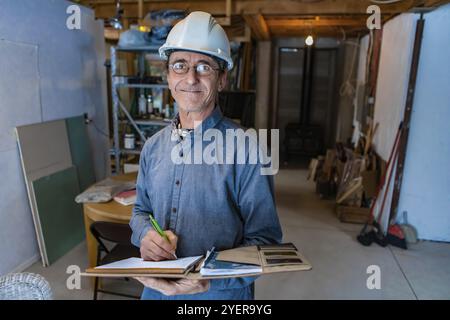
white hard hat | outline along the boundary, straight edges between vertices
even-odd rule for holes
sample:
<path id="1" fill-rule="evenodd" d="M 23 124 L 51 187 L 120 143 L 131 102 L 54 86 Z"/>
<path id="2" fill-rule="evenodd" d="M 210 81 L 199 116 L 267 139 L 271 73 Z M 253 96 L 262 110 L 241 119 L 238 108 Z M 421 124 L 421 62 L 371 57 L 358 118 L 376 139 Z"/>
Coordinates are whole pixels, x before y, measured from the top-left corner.
<path id="1" fill-rule="evenodd" d="M 233 66 L 233 61 L 230 52 L 230 43 L 224 30 L 209 13 L 196 11 L 189 14 L 187 17 L 176 24 L 169 33 L 165 43 L 159 49 L 159 53 L 162 58 L 168 59 L 168 52 L 175 50 L 191 51 L 201 53 L 212 56 L 225 61 L 227 64 L 227 69 L 231 70 Z"/>

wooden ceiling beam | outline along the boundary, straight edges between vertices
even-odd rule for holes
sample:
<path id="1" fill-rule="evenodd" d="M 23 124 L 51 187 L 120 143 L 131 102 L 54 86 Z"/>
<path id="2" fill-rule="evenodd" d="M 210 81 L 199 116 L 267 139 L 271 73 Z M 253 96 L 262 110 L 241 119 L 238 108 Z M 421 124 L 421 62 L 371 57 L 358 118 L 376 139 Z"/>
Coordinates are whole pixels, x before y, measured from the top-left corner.
<path id="1" fill-rule="evenodd" d="M 257 40 L 270 40 L 270 33 L 269 28 L 264 18 L 261 14 L 254 15 L 250 15 L 244 14 L 246 15 L 242 15 L 242 16 L 245 21 L 245 22 L 250 28 L 253 34 Z"/>
<path id="2" fill-rule="evenodd" d="M 299 30 L 306 30 L 314 32 L 318 30 L 339 30 L 343 29 L 348 30 L 354 29 L 355 30 L 367 30 L 366 26 L 362 27 L 351 27 L 343 28 L 340 26 L 335 25 L 337 26 L 324 26 L 312 28 L 308 27 L 310 26 L 298 27 L 275 27 L 271 28 L 271 32 L 275 32 L 281 30 L 294 30 L 292 31 Z"/>
<path id="3" fill-rule="evenodd" d="M 231 41 L 242 42 L 251 42 L 251 28 L 246 25 L 244 29 L 245 30 L 244 35 L 236 36 L 231 36 L 230 39 Z"/>
<path id="4" fill-rule="evenodd" d="M 279 0 L 275 1 L 267 0 L 233 0 L 231 4 L 231 15 L 249 14 L 274 15 L 290 14 L 315 15 L 343 15 L 366 14 L 367 7 L 373 3 L 369 0 L 326 0 L 315 3 L 311 3 L 288 0 Z M 154 1 L 144 0 L 144 12 L 166 9 L 177 9 L 190 11 L 199 10 L 209 12 L 215 16 L 224 16 L 228 13 L 225 0 L 204 0 L 188 1 L 174 0 L 164 1 L 158 0 Z M 95 9 L 97 18 L 109 18 L 115 15 L 115 0 L 81 0 L 81 3 L 89 6 Z M 424 5 L 428 0 L 405 0 L 400 2 L 392 4 L 379 5 L 381 9 L 382 14 L 392 14 L 406 12 L 412 7 Z M 124 10 L 124 16 L 130 18 L 138 18 L 138 2 L 135 0 L 122 0 L 121 3 Z"/>
<path id="5" fill-rule="evenodd" d="M 294 31 L 284 30 L 278 30 L 280 31 L 275 31 L 272 33 L 273 37 L 305 37 L 311 34 L 308 30 L 298 30 Z M 323 31 L 312 33 L 315 38 L 319 37 L 324 38 L 324 37 L 333 38 L 343 39 L 343 33 L 339 30 L 321 30 Z M 347 31 L 345 34 L 346 38 L 353 37 L 357 36 L 362 34 L 357 30 L 353 30 L 351 31 Z"/>
<path id="6" fill-rule="evenodd" d="M 310 27 L 333 26 L 340 26 L 344 27 L 353 26 L 357 27 L 366 25 L 366 19 L 317 19 L 319 20 L 313 19 L 272 19 L 267 21 L 269 28 L 280 27 Z"/>
<path id="7" fill-rule="evenodd" d="M 428 7 L 437 7 L 444 4 L 449 3 L 449 1 L 447 0 L 426 0 L 425 2 L 425 6 Z"/>

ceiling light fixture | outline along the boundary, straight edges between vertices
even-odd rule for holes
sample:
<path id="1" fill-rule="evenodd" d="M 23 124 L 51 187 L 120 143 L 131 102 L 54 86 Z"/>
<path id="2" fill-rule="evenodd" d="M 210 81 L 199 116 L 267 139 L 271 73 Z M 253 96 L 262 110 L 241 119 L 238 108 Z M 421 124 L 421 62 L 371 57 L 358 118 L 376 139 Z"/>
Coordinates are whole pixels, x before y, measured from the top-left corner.
<path id="1" fill-rule="evenodd" d="M 115 29 L 121 30 L 123 27 L 121 20 L 122 18 L 123 10 L 120 5 L 120 0 L 116 0 L 116 15 L 108 20 L 109 24 Z"/>

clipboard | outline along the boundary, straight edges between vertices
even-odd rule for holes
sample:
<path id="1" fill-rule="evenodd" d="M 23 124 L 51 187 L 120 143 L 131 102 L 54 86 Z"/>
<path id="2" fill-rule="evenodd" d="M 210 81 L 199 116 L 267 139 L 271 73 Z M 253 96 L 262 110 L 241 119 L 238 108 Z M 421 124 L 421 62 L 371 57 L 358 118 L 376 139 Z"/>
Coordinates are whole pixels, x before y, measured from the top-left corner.
<path id="1" fill-rule="evenodd" d="M 108 277 L 112 278 L 117 277 L 153 277 L 173 279 L 178 279 L 182 278 L 199 280 L 204 279 L 212 279 L 235 278 L 257 276 L 274 273 L 304 271 L 311 270 L 312 266 L 309 262 L 298 250 L 292 243 L 283 243 L 285 244 L 263 245 L 240 247 L 226 250 L 218 252 L 216 260 L 227 262 L 246 264 L 260 266 L 262 271 L 253 273 L 212 275 L 204 276 L 200 272 L 205 260 L 204 256 L 194 264 L 185 270 L 164 269 L 163 273 L 160 269 L 103 269 L 89 268 L 80 276 L 97 277 Z"/>

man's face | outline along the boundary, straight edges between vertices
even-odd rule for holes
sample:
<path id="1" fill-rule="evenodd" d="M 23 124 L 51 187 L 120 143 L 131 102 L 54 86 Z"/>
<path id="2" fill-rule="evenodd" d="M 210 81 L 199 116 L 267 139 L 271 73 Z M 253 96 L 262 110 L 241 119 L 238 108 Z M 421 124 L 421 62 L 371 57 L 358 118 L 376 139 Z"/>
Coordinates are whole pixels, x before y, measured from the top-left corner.
<path id="1" fill-rule="evenodd" d="M 184 74 L 177 74 L 170 66 L 167 77 L 169 88 L 173 97 L 179 106 L 180 109 L 186 112 L 197 112 L 202 111 L 209 107 L 214 105 L 218 92 L 224 88 L 226 79 L 226 72 L 220 72 L 218 63 L 211 57 L 198 53 L 183 51 L 174 51 L 169 58 L 169 65 L 176 66 L 189 66 L 188 72 Z M 195 67 L 200 64 L 207 65 L 213 69 L 209 75 L 201 75 L 196 72 Z"/>

